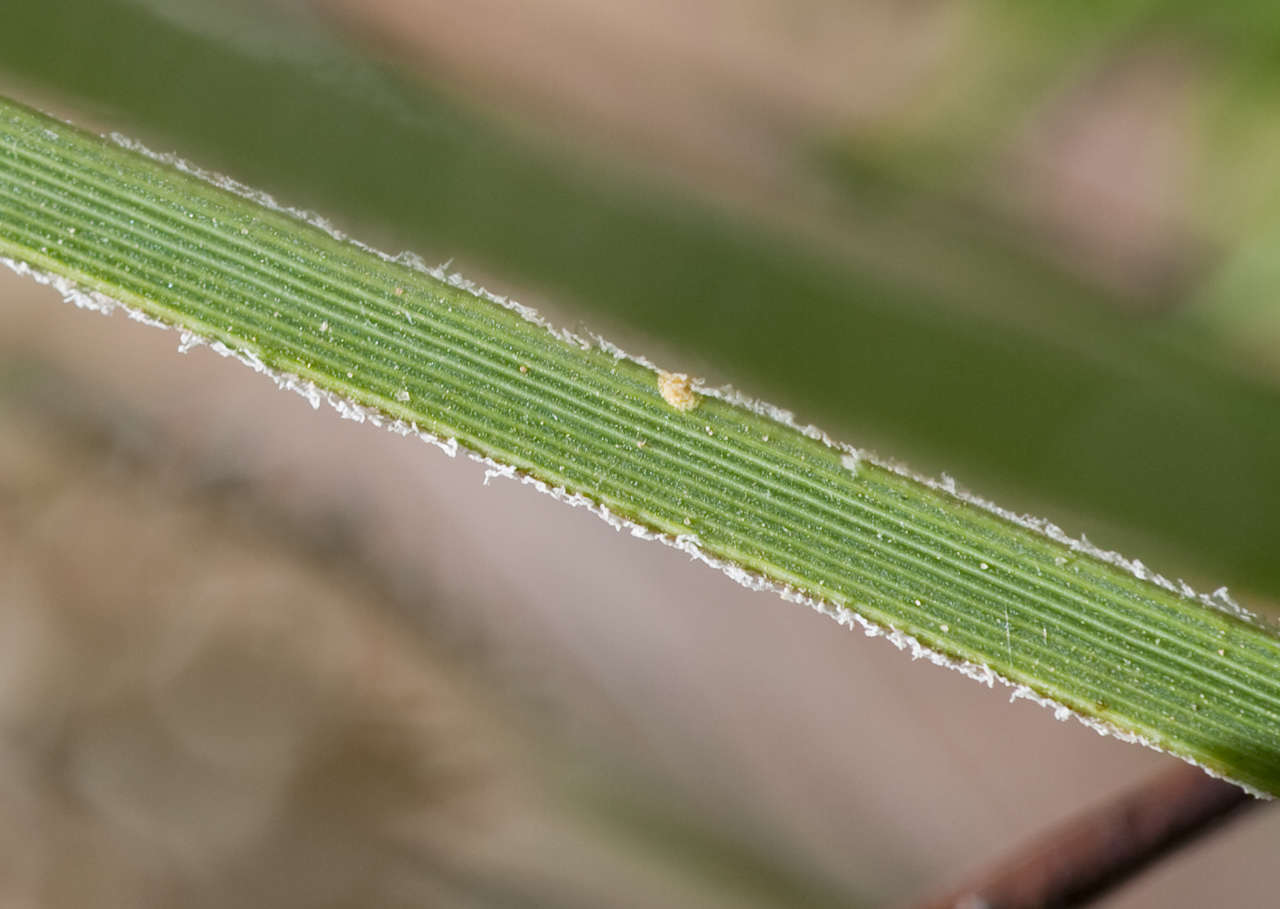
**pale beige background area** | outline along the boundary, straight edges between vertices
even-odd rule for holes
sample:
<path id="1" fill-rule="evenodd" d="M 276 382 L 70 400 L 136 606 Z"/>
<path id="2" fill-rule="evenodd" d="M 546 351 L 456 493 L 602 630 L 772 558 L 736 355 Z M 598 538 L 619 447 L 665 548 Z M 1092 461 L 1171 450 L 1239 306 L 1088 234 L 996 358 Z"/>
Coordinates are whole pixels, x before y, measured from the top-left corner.
<path id="1" fill-rule="evenodd" d="M 205 348 L 179 356 L 175 334 L 74 309 L 50 291 L 0 269 L 0 849 L 0 907 L 416 905 L 679 906 L 900 905 L 939 889 L 1052 823 L 1157 773 L 1172 759 L 1109 739 L 902 653 L 767 594 L 750 592 L 674 550 L 635 540 L 508 479 L 485 484 L 482 466 L 320 410 Z M 987 79 L 981 42 L 1016 42 L 1018 36 L 985 34 L 971 4 L 754 0 L 671 2 L 363 0 L 275 0 L 315 12 L 460 100 L 536 138 L 607 158 L 610 167 L 685 188 L 717 207 L 921 282 L 965 283 L 978 267 L 945 243 L 856 212 L 837 215 L 812 167 L 810 140 L 890 131 L 900 137 L 956 114 L 956 91 Z M 1187 128 L 1200 87 L 1197 59 L 1154 45 L 1068 85 L 1010 134 L 982 188 L 1005 187 L 1015 224 L 1100 284 L 1149 283 L 1201 241 L 1186 225 Z M 1107 907 L 1266 906 L 1280 815 L 1264 809 L 1107 898 Z M 182 18 L 201 4 L 142 0 Z M 623 331 L 625 345 L 658 357 L 659 345 Z M 535 289 L 501 288 L 542 306 Z M 1004 316 L 1035 320 L 1032 306 Z"/>

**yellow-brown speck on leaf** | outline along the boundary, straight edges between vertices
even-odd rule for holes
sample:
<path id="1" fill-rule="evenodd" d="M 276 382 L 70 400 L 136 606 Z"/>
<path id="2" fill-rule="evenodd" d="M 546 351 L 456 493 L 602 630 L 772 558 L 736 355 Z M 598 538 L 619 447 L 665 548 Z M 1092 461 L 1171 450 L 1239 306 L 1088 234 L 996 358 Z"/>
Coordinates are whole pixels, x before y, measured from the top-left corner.
<path id="1" fill-rule="evenodd" d="M 681 411 L 690 411 L 697 407 L 700 400 L 699 395 L 692 390 L 689 377 L 684 374 L 670 373 L 664 371 L 659 373 L 657 381 L 659 390 L 665 401 L 674 408 Z"/>

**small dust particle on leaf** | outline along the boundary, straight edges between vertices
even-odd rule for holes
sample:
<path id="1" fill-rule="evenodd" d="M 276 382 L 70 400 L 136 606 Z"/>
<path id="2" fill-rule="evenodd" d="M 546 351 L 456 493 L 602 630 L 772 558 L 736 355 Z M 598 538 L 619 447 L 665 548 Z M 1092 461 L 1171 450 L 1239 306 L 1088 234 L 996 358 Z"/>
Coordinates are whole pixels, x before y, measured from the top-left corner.
<path id="1" fill-rule="evenodd" d="M 692 389 L 689 377 L 685 374 L 669 373 L 664 371 L 659 373 L 657 380 L 659 391 L 666 402 L 675 409 L 686 412 L 692 410 L 698 406 L 700 398 Z"/>

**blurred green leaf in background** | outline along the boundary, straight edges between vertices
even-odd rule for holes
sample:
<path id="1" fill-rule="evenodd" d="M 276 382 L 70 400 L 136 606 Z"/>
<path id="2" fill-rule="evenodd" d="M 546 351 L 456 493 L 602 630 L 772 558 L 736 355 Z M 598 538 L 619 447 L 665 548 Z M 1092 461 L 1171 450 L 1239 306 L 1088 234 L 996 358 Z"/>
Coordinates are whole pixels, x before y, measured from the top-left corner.
<path id="1" fill-rule="evenodd" d="M 864 121 L 779 129 L 783 161 L 778 188 L 808 187 L 784 204 L 735 205 L 734 189 L 688 192 L 653 168 L 583 152 L 426 79 L 381 38 L 373 12 L 362 30 L 336 4 L 170 4 L 123 0 L 11 3 L 0 42 L 0 63 L 21 99 L 52 99 L 307 208 L 344 215 L 344 224 L 483 275 L 562 303 L 594 327 L 656 341 L 715 379 L 730 378 L 839 434 L 902 458 L 924 472 L 948 471 L 993 497 L 1065 524 L 1102 529 L 1102 544 L 1143 555 L 1163 569 L 1268 598 L 1280 592 L 1272 529 L 1280 503 L 1280 395 L 1260 344 L 1275 321 L 1265 290 L 1276 175 L 1255 158 L 1244 187 L 1228 135 L 1261 144 L 1269 134 L 1259 115 L 1275 91 L 1269 39 L 1280 18 L 1262 3 L 1218 15 L 1193 4 L 1101 3 L 1071 8 L 975 2 L 924 6 L 950 11 L 947 49 L 922 87 L 892 111 Z M 1120 156 L 1120 183 L 1142 180 L 1150 159 L 1125 152 L 1143 137 L 1112 136 L 1082 113 L 1090 93 L 1148 104 L 1151 80 L 1183 92 L 1186 200 L 1172 213 L 1176 228 L 1116 259 L 1107 223 L 1143 227 L 1123 205 L 1075 211 L 1071 180 L 1046 202 L 1017 188 L 1049 186 L 1078 163 L 1039 154 L 1044 146 Z M 1234 221 L 1219 192 L 1254 203 Z"/>

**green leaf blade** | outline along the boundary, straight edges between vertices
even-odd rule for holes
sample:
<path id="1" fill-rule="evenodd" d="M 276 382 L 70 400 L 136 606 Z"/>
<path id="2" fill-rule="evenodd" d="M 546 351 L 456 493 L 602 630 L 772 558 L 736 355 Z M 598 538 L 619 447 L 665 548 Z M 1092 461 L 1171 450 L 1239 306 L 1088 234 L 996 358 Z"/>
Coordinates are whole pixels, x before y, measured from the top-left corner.
<path id="1" fill-rule="evenodd" d="M 1273 630 L 1222 612 L 1064 542 L 771 418 L 767 413 L 709 393 L 687 412 L 663 400 L 654 368 L 554 331 L 519 312 L 431 273 L 336 238 L 314 226 L 10 103 L 0 103 L 0 253 L 215 344 L 274 374 L 367 409 L 367 413 L 460 446 L 641 532 L 677 545 L 747 582 L 780 589 L 842 618 L 892 630 L 898 643 L 987 679 L 997 678 L 1266 793 L 1280 793 L 1280 639 Z"/>

